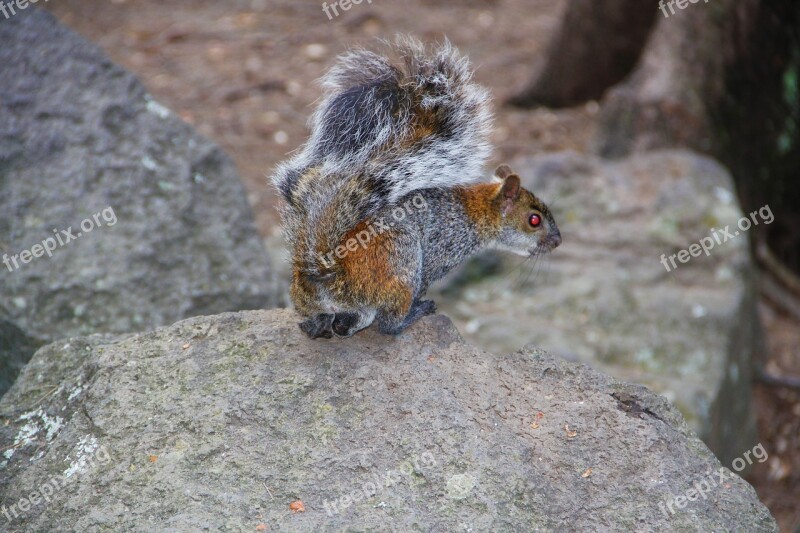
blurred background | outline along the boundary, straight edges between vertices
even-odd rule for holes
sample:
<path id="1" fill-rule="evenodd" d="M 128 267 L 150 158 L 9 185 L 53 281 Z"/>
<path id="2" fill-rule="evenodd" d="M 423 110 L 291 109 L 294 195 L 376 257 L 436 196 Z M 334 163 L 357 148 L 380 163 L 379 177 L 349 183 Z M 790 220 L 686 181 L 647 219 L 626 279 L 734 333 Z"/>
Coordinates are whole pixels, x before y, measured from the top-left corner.
<path id="1" fill-rule="evenodd" d="M 794 0 L 718 0 L 683 5 L 636 0 L 365 0 L 346 9 L 338 3 L 298 0 L 181 1 L 53 0 L 43 6 L 62 23 L 98 45 L 111 60 L 135 74 L 157 101 L 230 154 L 243 181 L 257 230 L 271 256 L 283 304 L 288 272 L 269 176 L 275 166 L 306 139 L 306 121 L 320 92 L 314 82 L 343 50 L 356 46 L 374 47 L 376 40 L 410 32 L 425 41 L 450 40 L 473 60 L 477 80 L 495 94 L 494 164 L 510 162 L 532 190 L 552 206 L 565 244 L 537 265 L 490 253 L 472 261 L 437 287 L 435 298 L 469 341 L 493 351 L 511 351 L 531 342 L 564 357 L 596 366 L 622 379 L 643 383 L 672 399 L 725 465 L 760 441 L 770 457 L 746 474 L 784 531 L 800 531 L 800 235 L 800 91 L 800 9 Z M 659 262 L 711 233 L 767 206 L 774 215 L 710 252 L 668 272 Z M 46 336 L 31 335 L 30 345 L 40 345 Z M 195 314 L 217 309 L 197 304 Z M 145 318 L 128 329 L 149 326 Z"/>

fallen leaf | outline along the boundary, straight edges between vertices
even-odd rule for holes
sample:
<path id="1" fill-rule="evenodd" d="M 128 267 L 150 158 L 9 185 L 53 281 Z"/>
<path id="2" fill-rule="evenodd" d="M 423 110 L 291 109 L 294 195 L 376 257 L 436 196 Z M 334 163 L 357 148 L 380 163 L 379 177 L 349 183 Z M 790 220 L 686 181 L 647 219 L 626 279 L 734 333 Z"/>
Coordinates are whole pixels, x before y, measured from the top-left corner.
<path id="1" fill-rule="evenodd" d="M 255 529 L 257 530 L 255 531 L 267 531 L 268 527 L 267 525 L 262 523 L 263 524 L 258 524 Z"/>
<path id="2" fill-rule="evenodd" d="M 540 427 L 539 423 L 535 422 L 533 422 L 530 427 L 533 429 L 538 429 Z"/>
<path id="3" fill-rule="evenodd" d="M 188 343 L 186 343 L 181 347 L 185 350 L 191 347 L 190 343 L 186 342 Z"/>
<path id="4" fill-rule="evenodd" d="M 577 431 L 569 429 L 569 425 L 565 423 L 564 429 L 568 438 L 572 438 L 576 436 L 577 435 Z"/>
<path id="5" fill-rule="evenodd" d="M 153 455 L 149 455 L 149 461 L 154 463 L 155 462 L 157 461 L 158 457 L 159 456 Z"/>
<path id="6" fill-rule="evenodd" d="M 581 477 L 583 478 L 587 478 L 591 476 L 592 472 L 592 467 L 589 467 L 587 470 L 582 473 Z"/>
<path id="7" fill-rule="evenodd" d="M 301 512 L 299 513 L 305 512 L 304 504 L 301 500 L 297 500 L 297 501 L 292 502 L 289 506 L 293 513 L 296 513 Z"/>

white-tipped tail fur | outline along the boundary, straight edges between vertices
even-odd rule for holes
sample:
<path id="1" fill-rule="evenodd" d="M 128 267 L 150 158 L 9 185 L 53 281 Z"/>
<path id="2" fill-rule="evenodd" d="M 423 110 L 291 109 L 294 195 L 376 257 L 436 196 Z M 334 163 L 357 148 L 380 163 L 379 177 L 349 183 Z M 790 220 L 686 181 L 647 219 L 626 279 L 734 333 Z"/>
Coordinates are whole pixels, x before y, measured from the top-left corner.
<path id="1" fill-rule="evenodd" d="M 469 183 L 483 178 L 483 166 L 490 153 L 488 138 L 491 126 L 488 91 L 473 82 L 469 61 L 448 42 L 429 51 L 417 39 L 399 36 L 392 50 L 403 64 L 396 67 L 389 58 L 370 51 L 358 50 L 343 54 L 321 81 L 325 93 L 310 121 L 311 135 L 301 152 L 281 167 L 274 177 L 275 184 L 284 196 L 290 196 L 294 185 L 292 175 L 324 163 L 328 172 L 345 176 L 360 173 L 373 180 L 381 181 L 390 204 L 415 189 Z M 325 180 L 330 176 L 320 175 L 316 179 Z"/>
<path id="2" fill-rule="evenodd" d="M 399 37 L 390 52 L 399 60 L 396 65 L 388 57 L 364 50 L 352 51 L 341 56 L 321 81 L 324 93 L 310 121 L 311 136 L 299 153 L 278 167 L 273 180 L 285 202 L 282 211 L 285 231 L 291 243 L 295 245 L 299 224 L 331 226 L 324 236 L 326 247 L 376 209 L 395 203 L 406 194 L 420 189 L 457 186 L 484 179 L 484 165 L 490 154 L 489 136 L 491 127 L 490 97 L 488 91 L 473 82 L 470 63 L 448 42 L 430 49 L 411 37 Z M 304 234 L 304 247 L 311 251 L 320 247 L 319 239 Z M 320 219 L 339 212 L 337 220 Z"/>

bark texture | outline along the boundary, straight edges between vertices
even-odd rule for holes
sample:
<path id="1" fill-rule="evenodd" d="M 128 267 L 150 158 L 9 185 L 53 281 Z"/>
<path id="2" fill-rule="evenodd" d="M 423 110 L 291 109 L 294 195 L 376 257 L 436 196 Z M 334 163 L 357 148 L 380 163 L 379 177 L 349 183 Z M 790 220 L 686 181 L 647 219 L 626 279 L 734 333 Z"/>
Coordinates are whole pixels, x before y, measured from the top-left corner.
<path id="1" fill-rule="evenodd" d="M 712 4 L 689 4 L 686 10 L 678 10 L 667 18 L 660 14 L 660 19 L 634 72 L 625 82 L 613 88 L 604 99 L 598 132 L 598 151 L 604 157 L 621 157 L 633 152 L 672 147 L 692 148 L 707 153 L 713 153 L 716 147 L 712 111 L 716 109 L 725 93 L 727 68 L 741 55 L 742 44 L 748 40 L 759 8 L 759 0 L 720 0 Z"/>
<path id="2" fill-rule="evenodd" d="M 571 0 L 564 14 L 559 30 L 549 46 L 548 52 L 534 64 L 534 74 L 527 86 L 510 99 L 510 103 L 523 107 L 531 107 L 539 105 L 554 107 L 565 107 L 601 97 L 608 88 L 619 82 L 630 73 L 639 58 L 656 17 L 657 10 L 655 2 L 638 0 L 608 0 L 600 3 L 595 0 Z"/>

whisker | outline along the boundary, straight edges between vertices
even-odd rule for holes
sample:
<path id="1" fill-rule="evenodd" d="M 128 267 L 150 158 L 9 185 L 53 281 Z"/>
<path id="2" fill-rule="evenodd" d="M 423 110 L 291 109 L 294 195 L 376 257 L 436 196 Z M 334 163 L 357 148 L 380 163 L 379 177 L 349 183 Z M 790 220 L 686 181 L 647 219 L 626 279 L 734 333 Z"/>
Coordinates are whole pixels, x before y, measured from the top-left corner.
<path id="1" fill-rule="evenodd" d="M 540 254 L 536 253 L 530 256 L 531 262 L 531 266 L 529 270 L 528 268 L 527 274 L 522 282 L 517 285 L 516 288 L 518 290 L 523 290 L 528 279 L 530 278 L 531 274 L 535 269 L 540 259 Z"/>
<path id="2" fill-rule="evenodd" d="M 525 257 L 510 269 L 504 271 L 502 274 L 505 279 L 512 275 L 523 267 L 527 261 L 528 261 L 529 257 Z M 497 297 L 500 291 L 508 289 L 509 287 L 508 283 L 497 283 L 491 291 L 490 290 L 489 297 L 492 298 Z M 499 251 L 495 242 L 490 249 L 495 251 Z"/>
<path id="3" fill-rule="evenodd" d="M 527 256 L 523 264 L 525 266 L 530 265 L 530 269 L 522 268 L 516 278 L 512 287 L 513 290 L 519 290 L 523 288 L 523 283 L 520 283 L 522 279 L 530 274 L 530 270 L 534 268 L 536 264 L 537 258 L 535 254 Z"/>
<path id="4" fill-rule="evenodd" d="M 506 273 L 508 275 L 512 274 L 523 266 L 530 258 L 531 257 L 527 256 L 523 258 L 522 259 L 522 260 L 517 263 L 515 267 L 514 267 Z"/>
<path id="5" fill-rule="evenodd" d="M 539 267 L 536 273 L 535 272 L 533 278 L 530 283 L 534 285 L 541 275 L 543 270 L 545 272 L 544 276 L 546 279 L 546 275 L 549 270 L 550 261 L 549 260 L 549 253 L 542 253 L 542 258 L 539 264 Z M 547 265 L 547 268 L 544 266 Z"/>
<path id="6" fill-rule="evenodd" d="M 545 261 L 544 254 L 538 254 L 538 256 L 535 267 L 532 271 L 528 278 L 525 282 L 526 286 L 532 285 L 533 285 L 538 278 L 541 272 L 542 266 Z"/>

